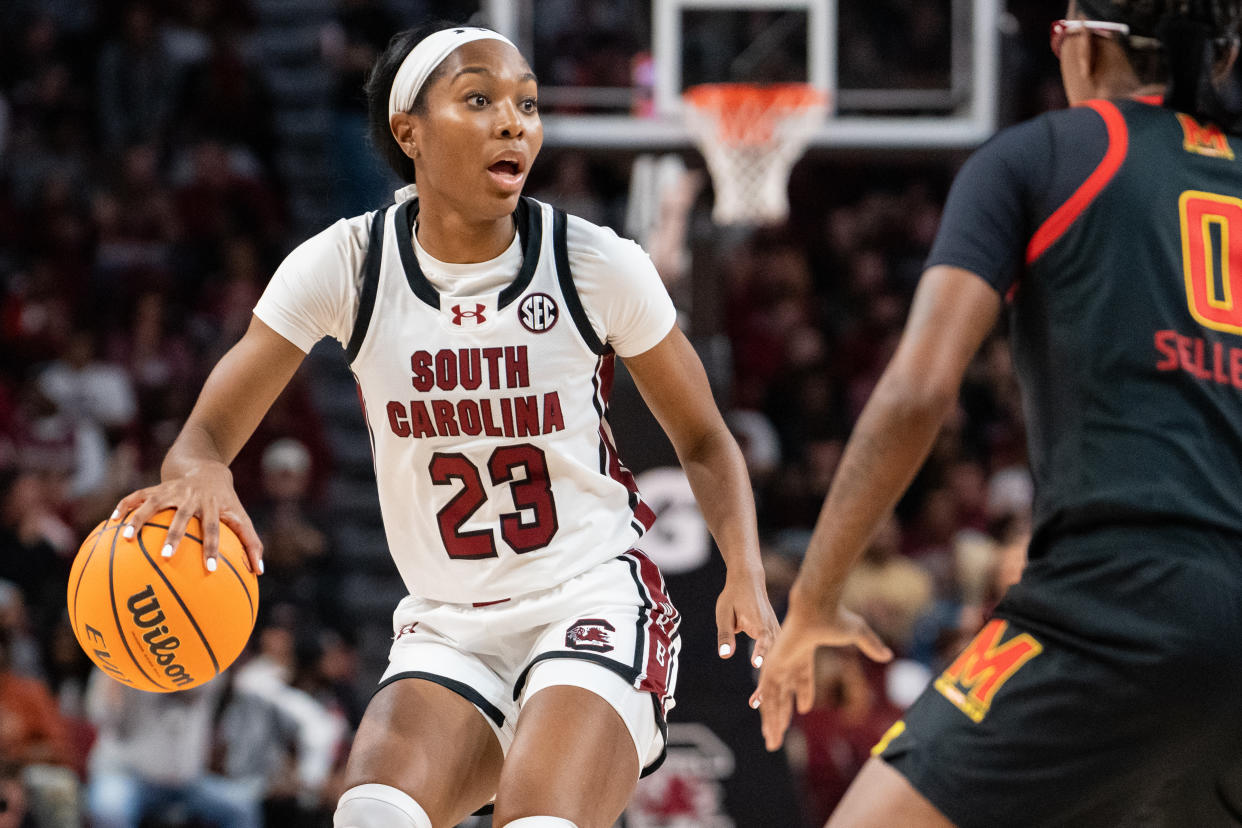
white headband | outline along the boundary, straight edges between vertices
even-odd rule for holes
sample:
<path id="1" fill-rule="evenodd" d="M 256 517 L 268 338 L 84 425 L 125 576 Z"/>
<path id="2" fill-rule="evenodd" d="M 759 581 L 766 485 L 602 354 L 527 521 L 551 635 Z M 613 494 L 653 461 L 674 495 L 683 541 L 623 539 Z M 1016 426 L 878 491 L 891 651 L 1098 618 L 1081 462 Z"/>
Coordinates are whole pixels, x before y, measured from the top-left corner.
<path id="1" fill-rule="evenodd" d="M 418 43 L 405 58 L 394 79 L 389 96 L 389 117 L 399 112 L 407 112 L 412 109 L 416 99 L 427 79 L 449 54 L 461 46 L 472 41 L 490 39 L 514 45 L 509 39 L 494 31 L 475 27 L 457 27 L 438 31 L 428 36 Z"/>

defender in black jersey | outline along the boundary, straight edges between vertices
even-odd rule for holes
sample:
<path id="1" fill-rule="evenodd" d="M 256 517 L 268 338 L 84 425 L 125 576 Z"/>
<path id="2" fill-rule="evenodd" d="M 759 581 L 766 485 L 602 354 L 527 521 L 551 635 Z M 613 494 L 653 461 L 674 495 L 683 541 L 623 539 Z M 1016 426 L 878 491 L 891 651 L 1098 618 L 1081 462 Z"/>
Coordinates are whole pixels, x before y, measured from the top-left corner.
<path id="1" fill-rule="evenodd" d="M 1242 4 L 1236 0 L 1078 0 L 1052 31 L 1072 109 L 1046 115 L 1000 134 L 971 158 L 955 183 L 902 343 L 858 423 L 817 526 L 778 642 L 766 660 L 757 694 L 769 749 L 781 744 L 795 695 L 800 709 L 812 704 L 811 662 L 816 646 L 855 644 L 876 659 L 889 655 L 861 619 L 836 604 L 846 572 L 923 460 L 972 356 L 1008 302 L 1016 367 L 1023 391 L 1036 502 L 1029 566 L 978 636 L 883 739 L 828 825 L 1095 826 L 1242 826 L 1242 162 L 1236 62 Z"/>

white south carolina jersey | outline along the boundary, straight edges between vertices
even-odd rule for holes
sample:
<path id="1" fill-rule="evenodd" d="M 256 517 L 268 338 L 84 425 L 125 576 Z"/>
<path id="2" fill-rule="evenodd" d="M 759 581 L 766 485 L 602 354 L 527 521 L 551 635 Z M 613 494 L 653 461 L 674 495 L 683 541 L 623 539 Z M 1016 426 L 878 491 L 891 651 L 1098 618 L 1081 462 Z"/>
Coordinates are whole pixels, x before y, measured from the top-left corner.
<path id="1" fill-rule="evenodd" d="M 618 455 L 606 416 L 616 355 L 633 356 L 657 344 L 675 324 L 675 310 L 649 260 L 634 243 L 525 197 L 515 214 L 521 255 L 514 277 L 476 295 L 441 292 L 420 266 L 412 232 L 418 203 L 408 200 L 379 213 L 340 222 L 294 251 L 278 271 L 255 310 L 257 318 L 306 351 L 325 334 L 344 344 L 358 384 L 372 444 L 381 508 L 391 553 L 411 595 L 452 603 L 487 603 L 554 586 L 628 550 L 655 520 Z"/>

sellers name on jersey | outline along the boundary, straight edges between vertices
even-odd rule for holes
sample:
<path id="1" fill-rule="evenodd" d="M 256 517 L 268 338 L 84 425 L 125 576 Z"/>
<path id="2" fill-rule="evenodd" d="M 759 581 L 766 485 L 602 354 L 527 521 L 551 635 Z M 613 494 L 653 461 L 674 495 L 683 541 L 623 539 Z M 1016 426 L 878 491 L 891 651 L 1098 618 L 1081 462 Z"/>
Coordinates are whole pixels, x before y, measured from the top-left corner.
<path id="1" fill-rule="evenodd" d="M 1201 380 L 1242 390 L 1242 348 L 1224 345 L 1220 342 L 1208 342 L 1201 338 L 1183 335 L 1173 330 L 1162 330 L 1155 334 L 1154 344 L 1161 357 L 1156 366 L 1159 371 L 1172 371 L 1181 370 Z"/>
<path id="2" fill-rule="evenodd" d="M 391 400 L 386 406 L 389 425 L 394 435 L 405 438 L 473 436 L 483 434 L 490 436 L 525 437 L 565 430 L 564 419 L 558 393 L 554 391 L 540 395 L 484 396 L 475 399 L 435 399 Z M 423 393 L 530 388 L 527 346 L 443 349 L 434 352 L 417 350 L 410 358 L 411 384 L 415 391 Z"/>

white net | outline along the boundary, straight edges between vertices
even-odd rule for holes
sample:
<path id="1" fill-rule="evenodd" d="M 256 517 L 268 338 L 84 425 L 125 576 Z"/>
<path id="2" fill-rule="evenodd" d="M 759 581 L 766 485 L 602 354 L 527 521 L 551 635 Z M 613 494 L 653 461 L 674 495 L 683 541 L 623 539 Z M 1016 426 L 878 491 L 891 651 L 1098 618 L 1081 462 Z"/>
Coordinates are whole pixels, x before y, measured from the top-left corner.
<path id="1" fill-rule="evenodd" d="M 683 95 L 686 122 L 707 162 L 716 194 L 712 217 L 718 225 L 779 223 L 789 215 L 788 181 L 794 163 L 801 157 L 812 134 L 822 122 L 827 109 L 826 95 L 805 84 L 756 85 L 744 84 L 714 84 L 692 87 Z"/>

